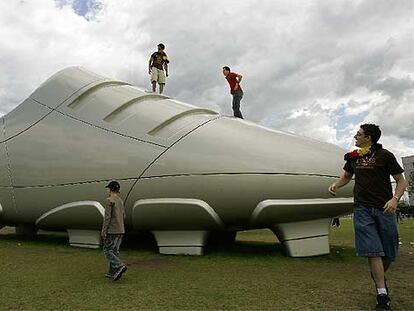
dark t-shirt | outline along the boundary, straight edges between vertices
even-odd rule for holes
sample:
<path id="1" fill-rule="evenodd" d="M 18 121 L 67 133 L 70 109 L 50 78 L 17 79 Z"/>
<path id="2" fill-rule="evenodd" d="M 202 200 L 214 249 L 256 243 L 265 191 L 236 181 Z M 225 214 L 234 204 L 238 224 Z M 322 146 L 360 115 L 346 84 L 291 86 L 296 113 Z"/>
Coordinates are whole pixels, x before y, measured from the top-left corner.
<path id="1" fill-rule="evenodd" d="M 164 63 L 169 63 L 169 60 L 165 52 L 154 52 L 151 56 L 151 67 L 155 67 L 161 70 L 163 70 L 163 67 Z"/>
<path id="2" fill-rule="evenodd" d="M 380 148 L 371 154 L 362 158 L 355 159 L 347 161 L 344 167 L 344 170 L 355 175 L 354 198 L 354 203 L 362 203 L 371 207 L 382 208 L 393 196 L 390 175 L 394 175 L 402 173 L 404 171 L 398 163 L 394 155 L 386 149 Z"/>
<path id="3" fill-rule="evenodd" d="M 226 79 L 228 82 L 230 86 L 230 90 L 231 94 L 235 94 L 236 92 L 240 90 L 241 92 L 241 88 L 239 84 L 239 86 L 235 91 L 234 89 L 236 84 L 238 83 L 236 77 L 237 79 L 237 74 L 232 72 L 230 72 L 226 77 Z"/>

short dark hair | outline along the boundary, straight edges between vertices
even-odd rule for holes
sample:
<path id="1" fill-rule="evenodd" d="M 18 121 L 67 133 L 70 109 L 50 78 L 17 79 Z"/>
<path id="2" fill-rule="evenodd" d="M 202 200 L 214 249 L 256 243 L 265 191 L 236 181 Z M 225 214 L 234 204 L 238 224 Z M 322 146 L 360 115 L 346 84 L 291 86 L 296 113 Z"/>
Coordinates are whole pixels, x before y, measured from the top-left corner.
<path id="1" fill-rule="evenodd" d="M 224 66 L 223 69 L 227 71 L 230 71 L 230 67 L 226 66 Z"/>
<path id="2" fill-rule="evenodd" d="M 157 46 L 163 49 L 165 49 L 165 45 L 162 43 L 158 44 Z"/>
<path id="3" fill-rule="evenodd" d="M 365 137 L 366 136 L 370 136 L 371 138 L 372 143 L 376 144 L 381 136 L 381 131 L 378 125 L 366 123 L 361 125 L 360 128 L 363 129 Z"/>

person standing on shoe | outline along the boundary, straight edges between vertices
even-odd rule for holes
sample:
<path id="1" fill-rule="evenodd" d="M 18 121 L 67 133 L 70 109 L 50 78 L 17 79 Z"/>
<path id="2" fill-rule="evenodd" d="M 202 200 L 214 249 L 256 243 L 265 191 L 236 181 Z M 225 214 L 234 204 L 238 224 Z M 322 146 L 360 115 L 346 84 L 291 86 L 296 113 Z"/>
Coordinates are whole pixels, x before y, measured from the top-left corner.
<path id="1" fill-rule="evenodd" d="M 223 69 L 223 73 L 230 86 L 230 93 L 231 93 L 233 97 L 232 106 L 233 112 L 235 117 L 243 119 L 243 118 L 242 114 L 240 110 L 240 103 L 243 96 L 243 92 L 240 86 L 240 83 L 242 79 L 242 75 L 231 72 L 230 68 L 228 66 L 224 66 Z"/>
<path id="2" fill-rule="evenodd" d="M 112 181 L 106 186 L 108 195 L 106 202 L 104 219 L 101 232 L 101 236 L 103 244 L 103 253 L 109 263 L 109 271 L 105 276 L 117 281 L 127 269 L 126 265 L 121 260 L 119 257 L 119 249 L 125 232 L 124 223 L 125 212 L 123 202 L 119 196 L 120 186 L 117 181 Z"/>
<path id="3" fill-rule="evenodd" d="M 152 54 L 149 60 L 149 66 L 148 73 L 151 75 L 152 91 L 156 93 L 156 84 L 159 83 L 159 93 L 162 94 L 165 84 L 166 77 L 168 77 L 168 66 L 169 60 L 165 51 L 165 45 L 161 43 L 157 45 L 158 50 Z M 165 74 L 163 73 L 165 68 Z"/>
<path id="4" fill-rule="evenodd" d="M 354 218 L 355 244 L 357 256 L 367 257 L 371 272 L 371 276 L 375 283 L 377 298 L 376 310 L 388 310 L 390 306 L 390 300 L 385 278 L 385 273 L 397 256 L 399 240 L 395 214 L 399 200 L 405 191 L 407 184 L 403 175 L 403 170 L 396 160 L 395 156 L 390 151 L 383 149 L 381 144 L 377 143 L 381 135 L 379 126 L 372 124 L 362 124 L 354 137 L 356 141 L 355 145 L 361 149 L 346 153 L 344 171 L 341 177 L 328 188 L 331 194 L 335 195 L 338 189 L 346 185 L 355 174 L 354 197 Z M 390 176 L 396 181 L 395 193 L 392 192 Z"/>

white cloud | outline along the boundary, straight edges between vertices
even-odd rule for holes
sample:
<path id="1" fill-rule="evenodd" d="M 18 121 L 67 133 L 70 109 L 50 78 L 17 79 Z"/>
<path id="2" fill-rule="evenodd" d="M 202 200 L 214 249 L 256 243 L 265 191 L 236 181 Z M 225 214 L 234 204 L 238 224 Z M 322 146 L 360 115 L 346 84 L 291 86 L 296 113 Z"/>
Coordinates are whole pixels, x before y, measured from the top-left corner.
<path id="1" fill-rule="evenodd" d="M 166 90 L 168 94 L 180 100 L 196 105 L 216 109 L 227 114 L 231 113 L 230 98 L 227 85 L 220 68 L 226 64 L 242 75 L 245 94 L 242 104 L 242 111 L 246 118 L 265 125 L 295 132 L 348 147 L 355 130 L 362 121 L 377 122 L 382 128 L 384 142 L 390 143 L 400 155 L 412 153 L 413 114 L 414 60 L 412 53 L 414 46 L 412 13 L 414 8 L 413 1 L 283 1 L 188 0 L 116 1 L 73 0 L 39 0 L 35 1 L 1 1 L 0 6 L 0 102 L 0 115 L 6 113 L 21 102 L 41 83 L 56 71 L 71 65 L 82 65 L 101 74 L 129 81 L 143 88 L 149 88 L 147 65 L 149 56 L 159 42 L 165 43 L 171 62 Z"/>

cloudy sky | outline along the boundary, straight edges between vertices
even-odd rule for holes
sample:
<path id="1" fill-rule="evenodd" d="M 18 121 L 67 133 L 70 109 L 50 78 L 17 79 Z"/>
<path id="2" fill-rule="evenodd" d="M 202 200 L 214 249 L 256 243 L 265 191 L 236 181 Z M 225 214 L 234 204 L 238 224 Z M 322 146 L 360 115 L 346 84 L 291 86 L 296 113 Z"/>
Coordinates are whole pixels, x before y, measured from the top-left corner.
<path id="1" fill-rule="evenodd" d="M 224 64 L 243 75 L 242 85 L 245 95 L 241 105 L 245 118 L 267 126 L 330 142 L 349 150 L 352 145 L 352 137 L 362 122 L 373 122 L 380 125 L 383 132 L 382 143 L 399 157 L 414 154 L 414 18 L 414 0 L 325 1 L 279 0 L 150 0 L 11 0 L 0 2 L 0 116 L 12 110 L 53 73 L 68 66 L 80 65 L 103 75 L 128 81 L 144 89 L 151 88 L 147 71 L 148 59 L 158 43 L 163 42 L 170 59 L 170 76 L 167 81 L 166 94 L 179 100 L 195 105 L 214 109 L 224 114 L 231 114 L 231 99 L 221 69 Z"/>

